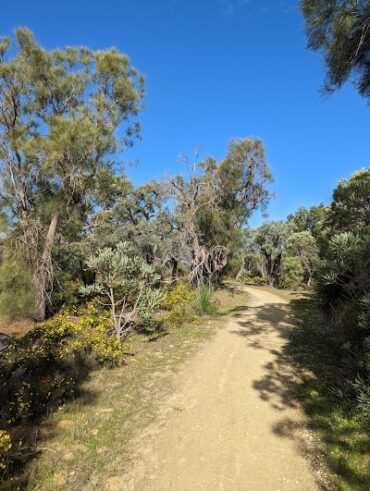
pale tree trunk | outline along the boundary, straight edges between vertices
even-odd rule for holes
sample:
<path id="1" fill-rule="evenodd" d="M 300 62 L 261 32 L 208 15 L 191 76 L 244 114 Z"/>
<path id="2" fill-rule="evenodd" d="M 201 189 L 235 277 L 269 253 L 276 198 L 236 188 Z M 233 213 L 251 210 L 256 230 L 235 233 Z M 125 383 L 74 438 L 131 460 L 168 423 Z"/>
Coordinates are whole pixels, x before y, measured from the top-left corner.
<path id="1" fill-rule="evenodd" d="M 59 222 L 59 214 L 55 212 L 50 222 L 45 241 L 43 252 L 41 258 L 40 264 L 34 274 L 34 282 L 36 298 L 36 320 L 41 321 L 45 319 L 46 313 L 46 309 L 47 289 L 52 277 L 52 248 L 54 243 Z"/>
<path id="2" fill-rule="evenodd" d="M 245 265 L 245 261 L 244 257 L 243 257 L 241 265 L 239 270 L 237 274 L 235 279 L 238 280 L 239 280 L 246 271 Z"/>
<path id="3" fill-rule="evenodd" d="M 312 282 L 313 274 L 311 273 L 309 273 L 307 280 L 307 287 L 310 287 Z"/>

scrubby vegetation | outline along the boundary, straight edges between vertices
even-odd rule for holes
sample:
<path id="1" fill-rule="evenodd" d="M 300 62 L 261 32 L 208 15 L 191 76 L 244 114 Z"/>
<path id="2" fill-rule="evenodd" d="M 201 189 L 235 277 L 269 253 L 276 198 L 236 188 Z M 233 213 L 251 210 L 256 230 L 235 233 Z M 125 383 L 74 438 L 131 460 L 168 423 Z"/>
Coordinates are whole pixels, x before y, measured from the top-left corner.
<path id="1" fill-rule="evenodd" d="M 225 157 L 217 161 L 211 156 L 200 161 L 197 150 L 193 161 L 184 155 L 185 173 L 135 187 L 120 167 L 120 156 L 139 134 L 138 116 L 144 95 L 144 80 L 125 55 L 113 49 L 98 52 L 80 46 L 48 51 L 40 46 L 28 29 L 16 29 L 16 48 L 10 48 L 10 39 L 2 38 L 0 44 L 0 315 L 10 323 L 19 318 L 33 321 L 31 332 L 17 338 L 7 338 L 0 355 L 0 473 L 6 489 L 15 489 L 33 474 L 27 466 L 37 453 L 39 422 L 63 409 L 66 403 L 84 398 L 84 384 L 93 370 L 104 367 L 106 376 L 130 357 L 130 336 L 142 336 L 151 342 L 199 321 L 201 316 L 214 316 L 218 310 L 214 295 L 226 277 L 269 287 L 306 289 L 313 295 L 310 301 L 295 301 L 297 328 L 290 341 L 290 351 L 301 371 L 310 373 L 302 387 L 302 399 L 313 426 L 322 434 L 330 467 L 341 489 L 363 489 L 369 476 L 363 458 L 370 453 L 366 433 L 370 420 L 370 169 L 362 169 L 337 185 L 331 204 L 300 209 L 285 220 L 268 222 L 253 230 L 246 227 L 251 214 L 258 209 L 265 210 L 269 202 L 272 178 L 263 143 L 254 137 L 230 140 Z M 313 44 L 314 2 L 302 2 Z M 340 86 L 346 74 L 333 74 L 331 58 L 327 59 L 331 86 Z M 361 76 L 361 93 L 368 94 Z"/>
<path id="2" fill-rule="evenodd" d="M 316 295 L 318 304 L 326 317 L 335 341 L 345 348 L 345 353 L 352 356 L 353 372 L 349 379 L 339 380 L 341 384 L 346 384 L 349 391 L 351 386 L 353 402 L 358 396 L 363 401 L 368 393 L 370 369 L 370 240 L 370 207 L 369 203 L 370 189 L 370 169 L 364 169 L 353 174 L 350 179 L 340 181 L 333 193 L 332 203 L 328 206 L 320 205 L 309 210 L 302 208 L 285 221 L 264 223 L 259 229 L 246 231 L 244 240 L 242 268 L 238 276 L 246 281 L 265 283 L 282 288 L 291 287 L 312 287 L 311 291 Z M 353 390 L 360 385 L 358 380 L 362 380 L 362 392 L 357 394 Z M 363 406 L 368 408 L 368 404 L 362 402 Z"/>
<path id="3" fill-rule="evenodd" d="M 328 471 L 330 479 L 337 489 L 367 491 L 370 478 L 369 456 L 370 452 L 369 427 L 370 427 L 369 384 L 359 370 L 358 347 L 345 343 L 335 335 L 335 325 L 329 324 L 314 298 L 306 298 L 292 301 L 293 312 L 296 322 L 296 328 L 290 335 L 289 352 L 295 363 L 296 370 L 302 381 L 298 389 L 297 394 L 308 417 L 308 426 L 318 436 L 321 450 L 321 457 Z"/>

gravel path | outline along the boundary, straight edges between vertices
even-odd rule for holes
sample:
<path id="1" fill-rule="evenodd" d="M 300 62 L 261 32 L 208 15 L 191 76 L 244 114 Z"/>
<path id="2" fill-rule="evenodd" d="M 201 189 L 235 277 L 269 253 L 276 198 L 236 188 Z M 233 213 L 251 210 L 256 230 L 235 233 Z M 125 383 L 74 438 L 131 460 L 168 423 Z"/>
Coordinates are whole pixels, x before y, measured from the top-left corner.
<path id="1" fill-rule="evenodd" d="M 247 288 L 250 300 L 248 309 L 234 314 L 212 340 L 205 343 L 201 350 L 183 366 L 175 381 L 177 388 L 169 399 L 164 401 L 158 417 L 135 441 L 133 451 L 135 456 L 130 475 L 122 476 L 125 489 L 129 491 L 308 491 L 319 489 L 305 451 L 305 433 L 301 414 L 291 395 L 295 376 L 284 355 L 284 346 L 289 325 L 289 307 L 286 301 L 269 292 L 253 288 Z"/>

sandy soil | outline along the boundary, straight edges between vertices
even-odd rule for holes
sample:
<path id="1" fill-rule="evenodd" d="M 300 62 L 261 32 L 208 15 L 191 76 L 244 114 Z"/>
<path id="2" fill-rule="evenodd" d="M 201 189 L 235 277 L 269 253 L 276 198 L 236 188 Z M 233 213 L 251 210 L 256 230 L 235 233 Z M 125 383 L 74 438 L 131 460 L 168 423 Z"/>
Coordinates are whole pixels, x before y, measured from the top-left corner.
<path id="1" fill-rule="evenodd" d="M 157 419 L 135 440 L 132 451 L 134 456 L 129 475 L 121 476 L 119 489 L 130 491 L 248 491 L 307 491 L 319 489 L 314 473 L 311 469 L 307 456 L 303 418 L 292 397 L 292 389 L 295 382 L 294 375 L 284 353 L 287 332 L 291 326 L 289 322 L 289 307 L 286 301 L 269 292 L 247 287 L 250 296 L 249 309 L 235 313 L 211 341 L 207 342 L 197 354 L 185 364 L 176 378 L 176 390 L 170 398 L 164 401 Z"/>

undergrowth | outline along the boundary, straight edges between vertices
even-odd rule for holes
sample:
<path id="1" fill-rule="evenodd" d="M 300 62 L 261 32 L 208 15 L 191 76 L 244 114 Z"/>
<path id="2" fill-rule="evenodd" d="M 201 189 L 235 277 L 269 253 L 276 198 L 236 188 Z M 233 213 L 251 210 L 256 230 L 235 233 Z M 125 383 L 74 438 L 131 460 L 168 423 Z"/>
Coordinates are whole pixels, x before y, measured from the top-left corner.
<path id="1" fill-rule="evenodd" d="M 42 418 L 53 412 L 67 401 L 78 397 L 81 393 L 81 385 L 93 369 L 104 366 L 111 367 L 119 365 L 123 360 L 125 345 L 106 335 L 108 323 L 103 314 L 95 305 L 91 304 L 71 314 L 63 311 L 51 319 L 43 323 L 20 340 L 14 341 L 8 349 L 0 354 L 0 477 L 3 481 L 21 470 L 35 454 L 35 429 Z"/>
<path id="2" fill-rule="evenodd" d="M 289 350 L 300 372 L 303 381 L 299 391 L 299 396 L 308 418 L 310 428 L 319 436 L 327 469 L 336 487 L 342 491 L 368 491 L 370 487 L 370 416 L 368 402 L 369 393 L 365 383 L 356 374 L 357 354 L 349 352 L 346 346 L 341 344 L 325 320 L 314 299 L 298 299 L 291 302 L 298 326 L 291 332 Z"/>

